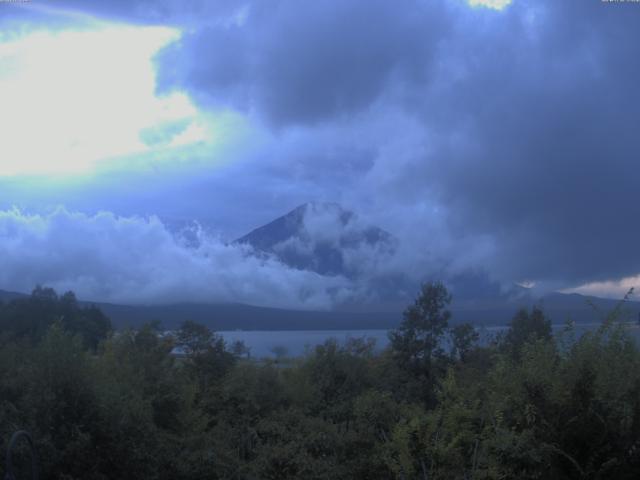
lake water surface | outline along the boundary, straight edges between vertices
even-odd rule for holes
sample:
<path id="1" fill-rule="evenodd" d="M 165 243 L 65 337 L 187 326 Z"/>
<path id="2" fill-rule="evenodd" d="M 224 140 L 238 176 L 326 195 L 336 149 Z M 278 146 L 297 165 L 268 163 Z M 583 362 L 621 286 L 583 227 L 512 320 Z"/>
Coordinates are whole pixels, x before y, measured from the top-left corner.
<path id="1" fill-rule="evenodd" d="M 255 358 L 272 357 L 276 356 L 275 351 L 279 351 L 287 356 L 302 356 L 308 348 L 312 348 L 323 343 L 330 338 L 335 338 L 338 342 L 343 343 L 350 338 L 371 338 L 375 340 L 377 351 L 384 349 L 389 344 L 388 335 L 389 330 L 383 329 L 373 330 L 320 330 L 298 331 L 219 331 L 225 340 L 229 344 L 239 340 L 244 342 L 246 346 L 250 348 L 251 356 Z M 477 328 L 480 338 L 480 344 L 486 344 L 500 332 L 509 328 L 505 326 L 491 326 Z M 596 328 L 600 324 L 577 324 L 574 331 L 578 336 L 589 330 Z M 557 335 L 564 329 L 566 325 L 554 325 L 553 328 Z M 634 336 L 638 337 L 640 333 L 636 325 L 629 325 L 633 330 Z"/>

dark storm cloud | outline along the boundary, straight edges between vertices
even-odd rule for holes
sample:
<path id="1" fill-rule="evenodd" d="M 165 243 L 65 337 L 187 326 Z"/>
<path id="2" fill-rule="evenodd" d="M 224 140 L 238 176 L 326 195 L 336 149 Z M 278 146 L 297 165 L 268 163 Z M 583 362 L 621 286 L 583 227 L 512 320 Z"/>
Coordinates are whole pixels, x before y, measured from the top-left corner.
<path id="1" fill-rule="evenodd" d="M 479 259 L 504 278 L 541 280 L 570 284 L 636 274 L 640 269 L 637 247 L 640 243 L 640 229 L 633 223 L 640 213 L 640 203 L 635 200 L 640 182 L 638 170 L 639 58 L 640 6 L 593 2 L 515 2 L 503 12 L 436 7 L 437 3 L 404 5 L 374 2 L 313 3 L 279 2 L 277 8 L 251 8 L 243 24 L 207 28 L 188 35 L 159 57 L 161 78 L 166 84 L 190 90 L 204 105 L 229 105 L 254 113 L 273 127 L 309 127 L 318 122 L 370 122 L 370 116 L 384 116 L 394 107 L 420 119 L 421 130 L 394 133 L 425 150 L 415 149 L 413 158 L 398 162 L 402 152 L 371 153 L 377 162 L 368 179 L 383 190 L 390 176 L 398 191 L 383 199 L 388 205 L 409 194 L 431 196 L 447 210 L 449 235 L 458 238 L 492 236 L 498 249 L 492 258 Z M 324 140 L 335 145 L 352 143 L 345 132 L 336 127 L 335 136 Z M 371 137 L 373 152 L 398 139 Z M 287 158 L 306 157 L 312 141 Z M 337 156 L 348 166 L 351 157 L 346 150 Z M 431 226 L 431 221 L 409 220 Z"/>
<path id="2" fill-rule="evenodd" d="M 161 57 L 176 75 L 163 77 L 207 102 L 229 103 L 252 112 L 276 126 L 308 126 L 318 121 L 343 123 L 345 116 L 361 125 L 400 106 L 408 117 L 418 116 L 422 129 L 394 133 L 416 148 L 403 162 L 401 149 L 372 153 L 378 165 L 369 172 L 367 194 L 383 192 L 390 180 L 394 184 L 383 201 L 392 210 L 397 202 L 431 195 L 448 213 L 448 221 L 436 235 L 459 239 L 493 237 L 497 248 L 490 257 L 476 259 L 505 279 L 535 279 L 564 285 L 638 274 L 640 230 L 633 222 L 640 215 L 640 204 L 635 199 L 640 184 L 638 118 L 639 111 L 640 8 L 636 5 L 618 5 L 599 2 L 516 2 L 503 12 L 400 8 L 395 4 L 317 4 L 312 9 L 282 2 L 279 10 L 252 12 L 242 26 L 210 28 L 187 37 Z M 403 143 L 396 138 L 370 136 L 372 151 L 385 150 L 386 144 Z M 336 127 L 335 136 L 324 140 L 336 144 L 350 144 L 348 134 Z M 427 234 L 434 222 L 408 218 Z M 306 156 L 305 145 L 299 145 L 298 157 Z M 343 154 L 344 166 L 349 164 L 348 151 Z M 410 218 L 414 209 L 404 209 Z"/>
<path id="3" fill-rule="evenodd" d="M 402 5 L 382 0 L 361 1 L 357 0 L 300 2 L 293 0 L 280 0 L 275 2 L 255 2 L 248 6 L 241 20 L 235 23 L 213 25 L 184 35 L 181 41 L 167 48 L 159 58 L 161 84 L 168 88 L 182 87 L 191 90 L 204 105 L 230 106 L 257 114 L 274 126 L 305 124 L 334 119 L 365 109 L 395 84 L 408 83 L 417 87 L 429 77 L 431 59 L 439 38 L 446 29 L 448 20 L 440 3 L 408 2 Z"/>
<path id="4" fill-rule="evenodd" d="M 638 248 L 640 241 L 638 190 L 640 183 L 640 136 L 638 132 L 640 60 L 639 8 L 595 2 L 578 2 L 516 3 L 496 28 L 454 37 L 445 46 L 453 55 L 451 65 L 461 67 L 465 74 L 441 90 L 439 98 L 428 96 L 429 105 L 421 106 L 425 121 L 445 139 L 447 130 L 458 131 L 458 135 L 435 150 L 425 171 L 431 187 L 441 195 L 439 200 L 451 209 L 459 229 L 469 233 L 483 232 L 495 235 L 502 250 L 500 266 L 507 276 L 575 283 L 634 275 L 640 271 Z M 438 109 L 445 128 L 433 123 L 429 109 Z"/>

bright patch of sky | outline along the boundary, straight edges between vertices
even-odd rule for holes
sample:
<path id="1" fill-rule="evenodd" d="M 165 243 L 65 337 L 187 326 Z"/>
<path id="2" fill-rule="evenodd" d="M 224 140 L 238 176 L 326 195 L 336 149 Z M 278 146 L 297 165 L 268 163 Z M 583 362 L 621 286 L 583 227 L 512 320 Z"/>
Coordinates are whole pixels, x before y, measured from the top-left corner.
<path id="1" fill-rule="evenodd" d="M 473 7 L 484 7 L 493 9 L 498 10 L 502 10 L 512 2 L 512 0 L 467 0 L 469 5 Z"/>
<path id="2" fill-rule="evenodd" d="M 2 137 L 0 144 L 0 175 L 51 174 L 72 174 L 90 172 L 98 166 L 105 168 L 113 159 L 147 154 L 155 150 L 194 145 L 212 140 L 213 128 L 211 118 L 200 114 L 187 95 L 178 91 L 160 98 L 155 95 L 155 71 L 152 58 L 158 50 L 180 36 L 179 30 L 163 27 L 147 27 L 101 24 L 95 29 L 64 30 L 56 32 L 41 30 L 0 43 L 0 130 Z"/>
<path id="3" fill-rule="evenodd" d="M 630 299 L 637 302 L 640 291 L 635 290 L 640 283 L 640 275 L 637 276 L 628 277 L 618 280 L 613 280 L 587 283 L 578 287 L 561 290 L 562 293 L 578 293 L 584 295 L 603 297 L 621 300 L 633 287 L 635 293 Z"/>

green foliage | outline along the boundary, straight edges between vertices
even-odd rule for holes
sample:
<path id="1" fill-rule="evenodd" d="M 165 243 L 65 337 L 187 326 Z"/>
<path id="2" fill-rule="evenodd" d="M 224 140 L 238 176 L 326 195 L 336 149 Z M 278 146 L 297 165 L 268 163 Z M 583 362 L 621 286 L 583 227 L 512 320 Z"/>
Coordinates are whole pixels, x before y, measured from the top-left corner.
<path id="1" fill-rule="evenodd" d="M 312 397 L 306 407 L 312 412 L 322 414 L 337 423 L 351 421 L 354 399 L 362 392 L 372 384 L 367 367 L 366 352 L 362 354 L 354 353 L 349 350 L 349 346 L 343 348 L 334 340 L 328 340 L 324 344 L 317 346 L 314 352 L 301 367 L 301 372 L 308 380 L 312 388 Z"/>
<path id="2" fill-rule="evenodd" d="M 541 310 L 518 312 L 502 342 L 486 347 L 478 346 L 476 332 L 470 325 L 458 325 L 447 331 L 449 295 L 441 284 L 427 284 L 406 314 L 388 349 L 376 354 L 373 342 L 357 338 L 341 344 L 331 339 L 301 357 L 284 362 L 251 360 L 242 346 L 227 347 L 222 338 L 201 325 L 187 321 L 173 339 L 160 333 L 156 325 L 91 337 L 84 319 L 91 317 L 72 297 L 40 288 L 26 301 L 0 306 L 3 321 L 22 320 L 20 325 L 3 324 L 3 341 L 0 355 L 0 449 L 15 429 L 26 428 L 33 434 L 40 457 L 42 478 L 73 480 L 136 479 L 410 479 L 633 479 L 640 473 L 640 353 L 626 326 L 610 315 L 599 328 L 578 337 L 570 327 L 560 349 Z M 448 332 L 452 355 L 444 355 L 441 344 Z M 175 346 L 182 346 L 185 355 L 175 356 Z"/>
<path id="3" fill-rule="evenodd" d="M 399 368 L 399 378 L 402 378 L 401 396 L 406 400 L 419 399 L 429 406 L 435 401 L 434 392 L 437 383 L 444 373 L 447 366 L 447 360 L 442 347 L 442 342 L 448 328 L 448 324 L 451 314 L 447 308 L 451 301 L 451 296 L 442 282 L 431 282 L 423 285 L 415 302 L 405 310 L 402 321 L 398 329 L 389 332 L 390 347 L 393 357 Z"/>
<path id="4" fill-rule="evenodd" d="M 514 357 L 518 357 L 524 345 L 532 341 L 539 339 L 549 341 L 552 337 L 551 321 L 546 318 L 542 310 L 534 306 L 530 314 L 526 309 L 521 309 L 514 317 L 511 322 L 510 327 L 504 339 L 503 347 Z"/>
<path id="5" fill-rule="evenodd" d="M 468 323 L 455 325 L 451 330 L 452 353 L 454 357 L 464 362 L 467 358 L 471 351 L 476 345 L 479 339 L 479 334 L 472 325 Z"/>
<path id="6" fill-rule="evenodd" d="M 398 329 L 391 332 L 389 336 L 392 348 L 399 362 L 403 367 L 418 372 L 428 371 L 431 366 L 432 358 L 441 354 L 441 340 L 446 331 L 451 314 L 446 308 L 451 301 L 451 297 L 443 284 L 438 282 L 423 284 L 420 294 L 413 304 L 405 310 L 402 321 Z"/>
<path id="7" fill-rule="evenodd" d="M 183 367 L 190 376 L 197 381 L 199 392 L 204 398 L 208 391 L 217 387 L 219 382 L 233 366 L 237 359 L 233 353 L 228 351 L 223 338 L 211 331 L 205 326 L 192 321 L 184 321 L 175 338 L 177 346 L 182 348 L 187 355 Z"/>
<path id="8" fill-rule="evenodd" d="M 57 322 L 68 332 L 80 335 L 84 344 L 88 347 L 95 350 L 100 342 L 107 338 L 111 330 L 111 324 L 108 318 L 95 306 L 80 307 L 73 292 L 67 292 L 59 297 L 53 289 L 37 286 L 28 298 L 13 300 L 6 304 L 0 303 L 0 342 L 3 338 L 11 340 L 27 340 L 34 343 L 39 341 L 46 333 L 51 325 Z"/>

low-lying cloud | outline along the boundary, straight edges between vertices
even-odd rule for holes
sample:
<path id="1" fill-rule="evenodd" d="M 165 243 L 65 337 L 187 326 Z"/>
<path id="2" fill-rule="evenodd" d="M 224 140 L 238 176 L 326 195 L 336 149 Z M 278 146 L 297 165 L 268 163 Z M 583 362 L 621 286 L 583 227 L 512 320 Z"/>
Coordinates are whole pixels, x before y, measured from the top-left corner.
<path id="1" fill-rule="evenodd" d="M 122 217 L 106 211 L 91 216 L 59 208 L 47 214 L 29 214 L 16 209 L 0 211 L 0 289 L 28 292 L 38 283 L 62 291 L 72 290 L 83 300 L 133 304 L 164 304 L 187 301 L 204 303 L 235 302 L 275 307 L 310 309 L 329 309 L 348 304 L 374 305 L 386 301 L 411 301 L 419 281 L 428 278 L 450 278 L 469 271 L 475 262 L 461 259 L 456 265 L 448 262 L 436 243 L 418 256 L 409 236 L 401 240 L 391 237 L 369 242 L 363 232 L 378 235 L 379 229 L 368 230 L 369 224 L 339 208 L 321 209 L 316 207 L 307 209 L 300 236 L 277 245 L 272 254 L 256 251 L 249 245 L 226 242 L 195 224 L 180 228 L 169 226 L 156 217 Z M 317 253 L 328 248 L 341 257 L 341 272 L 313 272 Z M 288 263 L 282 248 L 304 260 L 303 264 Z M 350 217 L 348 223 L 341 220 L 346 214 Z"/>
<path id="2" fill-rule="evenodd" d="M 239 302 L 282 307 L 307 308 L 328 308 L 343 295 L 348 295 L 350 286 L 345 279 L 337 277 L 323 277 L 312 272 L 291 269 L 271 258 L 257 258 L 247 247 L 226 244 L 217 238 L 202 235 L 196 248 L 170 232 L 158 218 L 122 218 L 106 212 L 91 216 L 59 209 L 47 215 L 28 215 L 15 210 L 0 212 L 0 288 L 28 291 L 37 284 L 44 284 L 60 291 L 73 290 L 82 299 L 123 303 L 167 303 L 179 301 L 218 302 Z"/>

